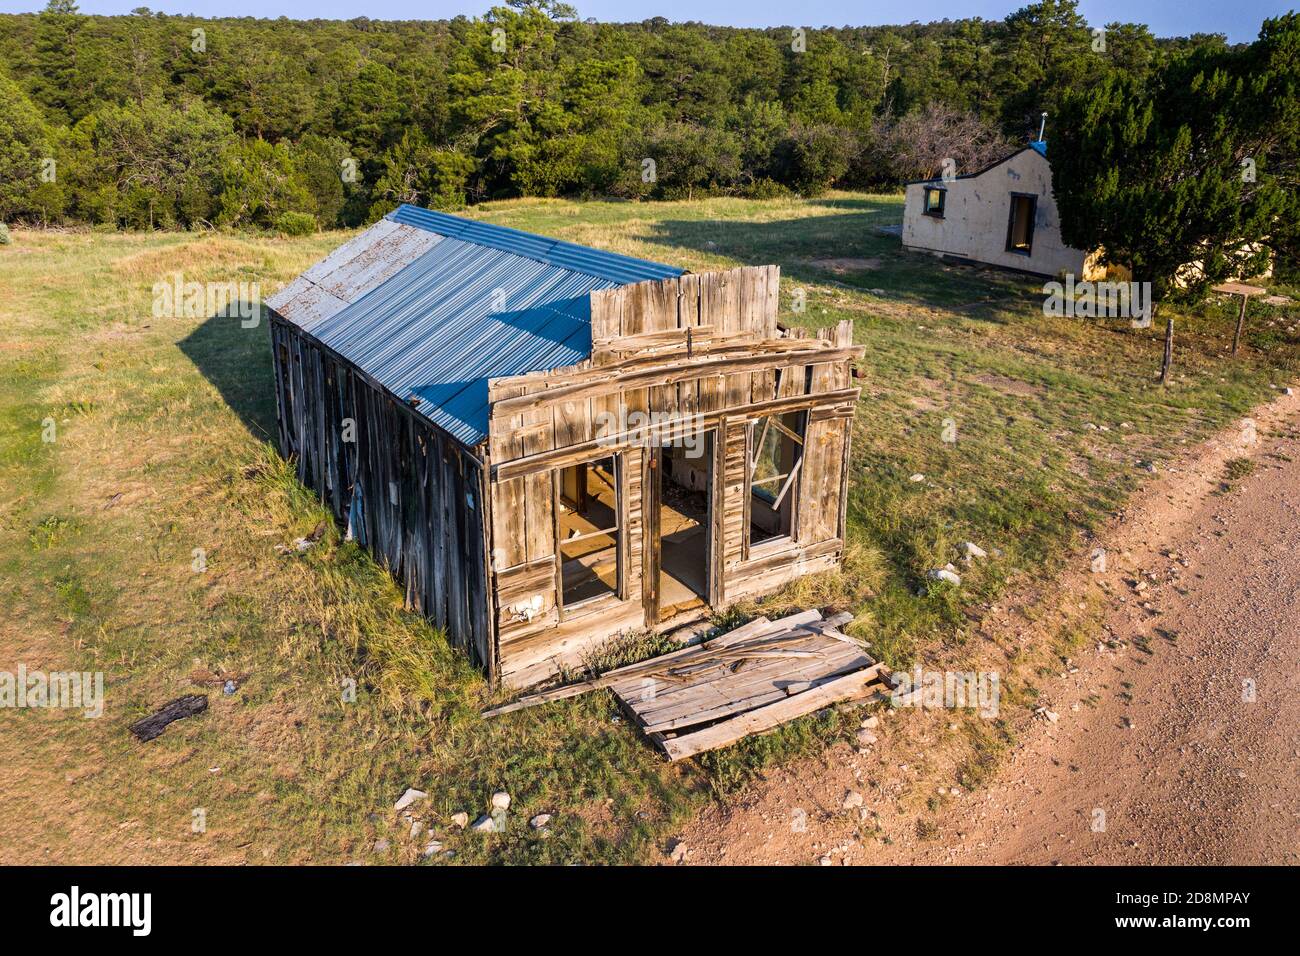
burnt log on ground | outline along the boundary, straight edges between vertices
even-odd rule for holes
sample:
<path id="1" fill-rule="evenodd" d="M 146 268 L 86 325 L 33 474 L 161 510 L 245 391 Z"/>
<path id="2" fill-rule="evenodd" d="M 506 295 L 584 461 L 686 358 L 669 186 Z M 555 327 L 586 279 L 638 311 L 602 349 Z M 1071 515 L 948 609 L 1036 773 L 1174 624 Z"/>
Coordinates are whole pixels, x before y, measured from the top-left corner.
<path id="1" fill-rule="evenodd" d="M 204 695 L 186 695 L 170 702 L 154 713 L 130 725 L 129 730 L 143 743 L 160 736 L 169 724 L 177 720 L 196 715 L 205 711 L 208 706 L 208 697 Z"/>

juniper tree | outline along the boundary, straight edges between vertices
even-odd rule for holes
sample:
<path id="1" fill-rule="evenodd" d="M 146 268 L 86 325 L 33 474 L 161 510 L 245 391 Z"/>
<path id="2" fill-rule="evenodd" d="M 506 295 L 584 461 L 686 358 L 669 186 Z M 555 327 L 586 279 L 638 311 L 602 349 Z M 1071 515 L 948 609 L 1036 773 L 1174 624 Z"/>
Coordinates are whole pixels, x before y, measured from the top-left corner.
<path id="1" fill-rule="evenodd" d="M 1065 97 L 1051 148 L 1054 189 L 1065 243 L 1078 248 L 1103 250 L 1105 261 L 1130 267 L 1135 281 L 1150 282 L 1155 302 L 1198 299 L 1215 281 L 1258 274 L 1268 266 L 1270 246 L 1297 216 L 1294 152 L 1298 125 L 1297 80 L 1300 70 L 1300 16 L 1290 14 L 1265 23 L 1257 41 L 1245 47 L 1203 46 L 1176 56 L 1145 83 L 1123 74 L 1111 74 L 1094 88 Z M 1161 383 L 1167 383 L 1172 365 L 1174 316 L 1167 307 Z"/>

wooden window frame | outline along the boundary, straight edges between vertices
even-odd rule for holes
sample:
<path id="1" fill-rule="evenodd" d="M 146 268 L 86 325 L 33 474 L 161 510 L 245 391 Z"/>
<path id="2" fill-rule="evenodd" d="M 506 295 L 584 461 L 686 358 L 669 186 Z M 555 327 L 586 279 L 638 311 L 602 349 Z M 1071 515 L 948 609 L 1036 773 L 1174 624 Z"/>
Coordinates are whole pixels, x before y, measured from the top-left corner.
<path id="1" fill-rule="evenodd" d="M 1028 257 L 1032 255 L 1038 198 L 1037 194 L 1030 193 L 1012 192 L 1010 196 L 1010 203 L 1005 251 L 1018 255 L 1022 255 Z M 1028 217 L 1028 224 L 1025 248 L 1019 248 L 1013 244 L 1013 239 L 1016 217 L 1017 200 L 1026 199 L 1030 201 Z"/>
<path id="2" fill-rule="evenodd" d="M 808 421 L 808 409 L 802 409 L 795 412 L 803 416 L 803 436 L 797 435 L 777 420 L 782 415 L 767 415 L 749 422 L 747 427 L 744 532 L 743 546 L 745 559 L 797 543 L 800 491 Z M 791 498 L 790 531 L 756 543 L 752 541 L 752 524 L 751 509 L 755 483 L 753 478 L 758 456 L 770 425 L 775 425 L 779 431 L 798 444 L 799 454 L 790 472 L 760 480 L 757 484 L 782 481 L 772 507 L 778 508 L 788 494 Z M 756 433 L 760 422 L 768 422 L 761 435 Z"/>
<path id="3" fill-rule="evenodd" d="M 940 219 L 945 219 L 946 193 L 946 188 L 934 186 L 925 186 L 923 190 L 922 209 L 923 215 L 933 218 Z M 936 193 L 939 197 L 936 209 L 931 209 L 929 201 L 931 193 Z"/>
<path id="4" fill-rule="evenodd" d="M 626 601 L 627 571 L 626 510 L 624 473 L 625 465 L 623 453 L 607 453 L 596 455 L 563 467 L 551 469 L 553 523 L 555 544 L 555 604 L 560 621 L 579 616 L 606 605 Z M 615 512 L 616 523 L 613 527 L 583 534 L 573 538 L 562 539 L 560 526 L 561 472 L 566 468 L 590 465 L 608 459 L 612 460 L 614 470 Z M 563 545 L 607 534 L 615 533 L 616 577 L 614 592 L 595 595 L 570 604 L 564 601 Z"/>

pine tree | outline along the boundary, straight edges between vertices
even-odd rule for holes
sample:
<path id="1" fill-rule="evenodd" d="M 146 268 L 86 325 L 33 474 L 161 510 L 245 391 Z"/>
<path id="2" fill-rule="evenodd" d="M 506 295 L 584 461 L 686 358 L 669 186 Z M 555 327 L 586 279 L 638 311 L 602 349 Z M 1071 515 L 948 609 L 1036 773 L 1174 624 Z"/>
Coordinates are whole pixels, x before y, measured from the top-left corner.
<path id="1" fill-rule="evenodd" d="M 85 86 L 78 63 L 78 38 L 87 17 L 82 16 L 74 0 L 49 0 L 46 6 L 39 16 L 34 39 L 34 57 L 36 70 L 33 77 L 32 96 L 40 104 L 74 122 L 88 111 L 85 94 Z"/>

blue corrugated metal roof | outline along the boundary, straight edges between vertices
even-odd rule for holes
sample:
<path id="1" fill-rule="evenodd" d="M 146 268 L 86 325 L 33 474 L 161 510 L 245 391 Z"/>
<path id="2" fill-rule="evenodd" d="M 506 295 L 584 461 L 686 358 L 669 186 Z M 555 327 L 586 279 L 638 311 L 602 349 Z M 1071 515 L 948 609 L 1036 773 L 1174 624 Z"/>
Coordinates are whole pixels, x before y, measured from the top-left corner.
<path id="1" fill-rule="evenodd" d="M 573 365 L 591 355 L 590 292 L 634 282 L 679 276 L 683 270 L 405 205 L 387 218 L 446 237 L 353 303 L 311 328 L 311 334 L 404 400 L 418 395 L 416 410 L 466 445 L 473 446 L 487 436 L 489 379 Z"/>
<path id="2" fill-rule="evenodd" d="M 619 284 L 679 276 L 684 271 L 666 265 L 607 252 L 538 235 L 404 204 L 386 218 L 396 222 L 479 245 L 504 251 L 589 275 L 612 280 Z"/>

